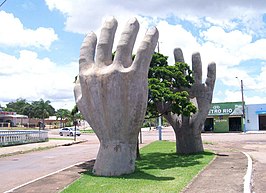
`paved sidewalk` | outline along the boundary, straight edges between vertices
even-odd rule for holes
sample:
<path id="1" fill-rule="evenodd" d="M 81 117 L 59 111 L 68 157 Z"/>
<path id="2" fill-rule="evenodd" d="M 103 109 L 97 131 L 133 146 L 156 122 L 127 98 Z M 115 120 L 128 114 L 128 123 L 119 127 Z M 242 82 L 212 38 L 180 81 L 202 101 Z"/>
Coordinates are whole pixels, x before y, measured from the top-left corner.
<path id="1" fill-rule="evenodd" d="M 205 193 L 240 193 L 244 191 L 244 177 L 246 173 L 247 163 L 247 158 L 243 153 L 239 152 L 219 152 L 216 156 L 215 160 L 202 171 L 188 186 L 182 193 L 198 193 L 196 192 Z"/>

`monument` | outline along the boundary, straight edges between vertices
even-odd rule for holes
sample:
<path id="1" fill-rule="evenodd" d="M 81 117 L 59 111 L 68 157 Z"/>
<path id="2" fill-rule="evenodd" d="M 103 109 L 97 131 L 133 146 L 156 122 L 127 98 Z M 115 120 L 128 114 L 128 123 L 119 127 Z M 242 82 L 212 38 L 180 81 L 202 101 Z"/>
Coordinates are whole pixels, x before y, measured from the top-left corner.
<path id="1" fill-rule="evenodd" d="M 117 176 L 134 172 L 135 168 L 135 164 L 138 135 L 143 122 L 147 104 L 148 92 L 147 80 L 150 61 L 158 40 L 159 33 L 155 27 L 148 29 L 138 49 L 133 61 L 132 60 L 132 52 L 139 28 L 139 22 L 134 18 L 128 21 L 121 35 L 115 54 L 113 61 L 112 58 L 112 51 L 115 34 L 118 24 L 116 18 L 110 18 L 103 25 L 98 42 L 95 33 L 89 33 L 85 38 L 80 49 L 79 70 L 79 75 L 74 90 L 75 97 L 78 108 L 84 117 L 92 127 L 100 141 L 100 147 L 93 170 L 94 175 L 107 176 Z"/>

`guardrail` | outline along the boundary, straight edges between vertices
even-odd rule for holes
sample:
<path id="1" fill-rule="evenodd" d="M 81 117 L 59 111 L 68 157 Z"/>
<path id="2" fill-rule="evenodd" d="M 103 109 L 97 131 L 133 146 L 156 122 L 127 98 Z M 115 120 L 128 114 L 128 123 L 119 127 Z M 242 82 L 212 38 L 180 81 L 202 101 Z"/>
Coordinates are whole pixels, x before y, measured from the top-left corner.
<path id="1" fill-rule="evenodd" d="M 21 130 L 12 131 L 8 130 L 0 130 L 0 146 L 6 146 L 22 144 L 38 142 L 43 142 L 48 141 L 48 131 L 44 131 L 28 130 L 27 131 Z"/>

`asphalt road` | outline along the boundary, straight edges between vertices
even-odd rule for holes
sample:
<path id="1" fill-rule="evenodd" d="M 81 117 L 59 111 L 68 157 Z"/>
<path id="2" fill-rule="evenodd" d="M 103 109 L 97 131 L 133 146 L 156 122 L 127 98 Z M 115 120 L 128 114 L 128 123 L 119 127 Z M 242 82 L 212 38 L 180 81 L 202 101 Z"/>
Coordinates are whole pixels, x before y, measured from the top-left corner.
<path id="1" fill-rule="evenodd" d="M 89 141 L 87 142 L 70 146 L 62 146 L 55 148 L 47 150 L 35 152 L 0 158 L 0 180 L 1 178 L 0 192 L 4 192 L 18 186 L 56 171 L 60 170 L 69 166 L 75 164 L 96 158 L 98 148 L 100 144 Z"/>

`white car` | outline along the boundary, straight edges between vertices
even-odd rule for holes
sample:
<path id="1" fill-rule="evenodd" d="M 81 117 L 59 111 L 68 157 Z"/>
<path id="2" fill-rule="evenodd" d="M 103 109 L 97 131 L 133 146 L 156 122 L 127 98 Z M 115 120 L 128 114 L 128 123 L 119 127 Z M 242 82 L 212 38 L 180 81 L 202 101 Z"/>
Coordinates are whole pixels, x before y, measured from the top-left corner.
<path id="1" fill-rule="evenodd" d="M 59 130 L 59 135 L 62 136 L 66 135 L 69 136 L 74 136 L 75 133 L 77 134 L 75 135 L 80 136 L 81 134 L 81 132 L 77 129 L 76 129 L 76 133 L 75 130 L 74 128 L 72 128 L 68 127 L 70 128 L 66 127 Z"/>

